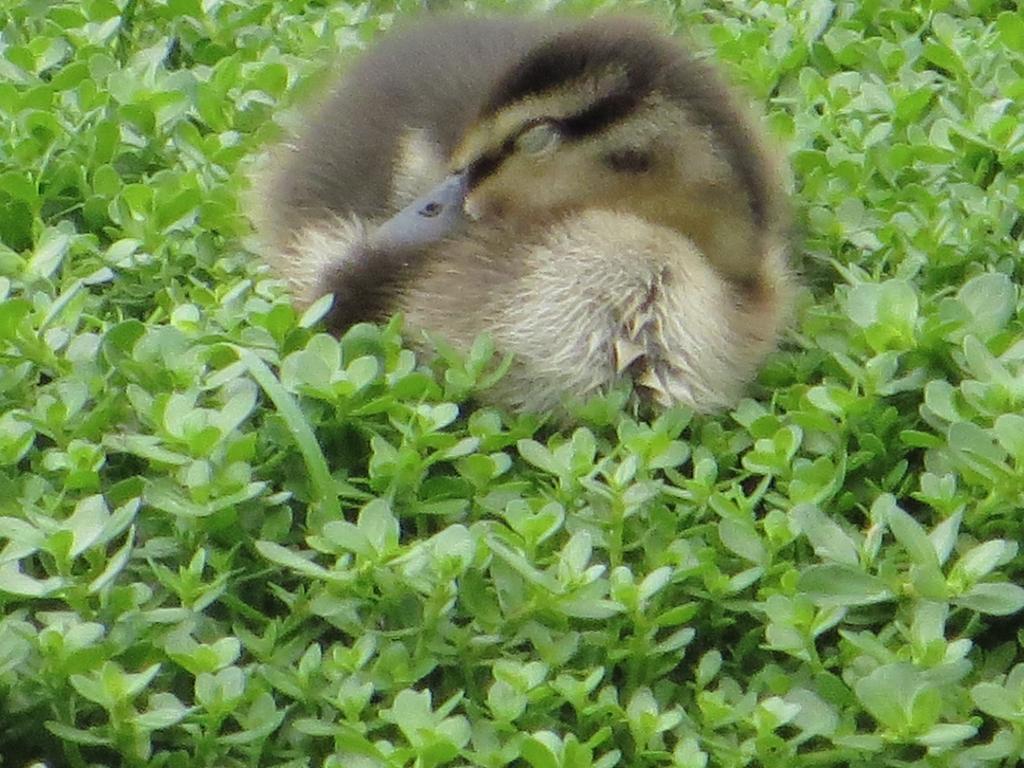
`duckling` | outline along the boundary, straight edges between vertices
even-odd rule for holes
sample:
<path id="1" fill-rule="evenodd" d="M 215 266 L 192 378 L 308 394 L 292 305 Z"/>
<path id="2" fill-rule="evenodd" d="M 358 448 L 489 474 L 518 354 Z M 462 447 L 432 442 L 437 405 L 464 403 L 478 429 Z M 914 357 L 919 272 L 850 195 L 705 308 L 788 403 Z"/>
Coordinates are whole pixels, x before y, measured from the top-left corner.
<path id="1" fill-rule="evenodd" d="M 287 282 L 299 307 L 333 292 L 327 323 L 334 331 L 401 311 L 413 345 L 426 350 L 426 331 L 466 349 L 481 332 L 489 333 L 499 353 L 512 355 L 511 369 L 482 399 L 519 411 L 559 411 L 628 377 L 641 395 L 663 405 L 681 403 L 703 412 L 733 405 L 777 342 L 791 306 L 794 282 L 787 265 L 788 204 L 783 172 L 756 124 L 715 71 L 644 21 L 614 17 L 579 22 L 447 17 L 418 23 L 386 39 L 350 72 L 290 150 L 279 155 L 262 191 L 266 206 L 262 224 L 273 270 Z"/>

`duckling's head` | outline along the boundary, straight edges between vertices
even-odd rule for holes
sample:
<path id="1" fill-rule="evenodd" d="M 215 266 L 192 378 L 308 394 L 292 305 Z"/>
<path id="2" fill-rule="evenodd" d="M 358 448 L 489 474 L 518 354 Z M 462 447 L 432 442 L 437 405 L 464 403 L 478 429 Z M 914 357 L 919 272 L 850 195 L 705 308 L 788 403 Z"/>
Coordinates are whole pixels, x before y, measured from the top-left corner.
<path id="1" fill-rule="evenodd" d="M 691 56 L 679 43 L 643 22 L 615 17 L 594 20 L 559 32 L 533 48 L 496 83 L 476 121 L 469 126 L 451 156 L 449 177 L 380 228 L 381 241 L 404 244 L 428 242 L 444 235 L 463 213 L 480 220 L 495 220 L 512 227 L 539 227 L 587 210 L 610 210 L 672 229 L 690 238 L 724 276 L 741 281 L 756 280 L 762 257 L 778 244 L 785 216 L 785 195 L 780 175 L 755 126 L 714 70 Z"/>
<path id="2" fill-rule="evenodd" d="M 766 246 L 763 234 L 774 225 L 783 197 L 772 163 L 751 123 L 715 72 L 693 58 L 675 41 L 642 22 L 613 18 L 596 20 L 560 33 L 530 51 L 495 87 L 481 113 L 452 154 L 452 171 L 465 179 L 465 211 L 474 218 L 500 217 L 509 223 L 531 226 L 587 209 L 611 209 L 674 229 L 692 239 L 716 266 L 732 277 L 746 278 Z"/>

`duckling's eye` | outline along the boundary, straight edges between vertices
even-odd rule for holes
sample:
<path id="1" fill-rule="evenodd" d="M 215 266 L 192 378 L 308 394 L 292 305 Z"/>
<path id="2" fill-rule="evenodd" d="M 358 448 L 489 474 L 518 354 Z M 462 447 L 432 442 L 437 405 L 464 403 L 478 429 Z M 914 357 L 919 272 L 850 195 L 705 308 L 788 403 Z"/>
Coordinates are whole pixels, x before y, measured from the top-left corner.
<path id="1" fill-rule="evenodd" d="M 516 139 L 516 149 L 526 154 L 537 155 L 553 149 L 561 139 L 561 134 L 558 128 L 551 122 L 540 122 L 521 133 Z"/>

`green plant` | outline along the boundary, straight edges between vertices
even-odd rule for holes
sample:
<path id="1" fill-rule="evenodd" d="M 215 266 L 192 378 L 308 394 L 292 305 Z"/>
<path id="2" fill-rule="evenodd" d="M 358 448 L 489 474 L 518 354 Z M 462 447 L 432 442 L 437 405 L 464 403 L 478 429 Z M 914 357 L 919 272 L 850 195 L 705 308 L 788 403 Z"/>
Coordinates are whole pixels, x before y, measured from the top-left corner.
<path id="1" fill-rule="evenodd" d="M 25 765 L 550 767 L 675 766 L 1016 766 L 1024 752 L 1024 555 L 1024 418 L 1021 303 L 1024 23 L 1013 2 L 670 2 L 655 12 L 711 49 L 761 104 L 791 153 L 804 238 L 797 253 L 807 287 L 794 329 L 747 399 L 729 414 L 696 418 L 681 409 L 637 421 L 616 391 L 585 406 L 581 426 L 566 430 L 471 404 L 498 365 L 485 341 L 428 369 L 402 346 L 400 323 L 356 327 L 339 340 L 319 331 L 322 302 L 300 318 L 258 262 L 244 205 L 253 158 L 293 120 L 294 106 L 324 81 L 336 51 L 344 61 L 417 4 L 170 0 L 0 3 L 0 40 L 0 764 Z M 578 0 L 564 5 L 580 13 L 632 5 Z"/>

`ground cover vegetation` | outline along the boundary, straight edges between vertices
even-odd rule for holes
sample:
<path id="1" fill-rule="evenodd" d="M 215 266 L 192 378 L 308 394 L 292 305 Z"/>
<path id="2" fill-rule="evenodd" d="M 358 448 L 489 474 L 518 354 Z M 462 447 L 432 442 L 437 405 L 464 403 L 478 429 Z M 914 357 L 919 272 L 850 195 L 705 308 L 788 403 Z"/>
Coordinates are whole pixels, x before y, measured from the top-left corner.
<path id="1" fill-rule="evenodd" d="M 1017 766 L 1024 749 L 1024 556 L 1024 330 L 1021 313 L 1024 141 L 1024 16 L 1018 3 L 975 0 L 647 3 L 648 10 L 712 50 L 766 112 L 794 165 L 805 290 L 794 329 L 742 404 L 714 418 L 673 411 L 644 422 L 623 409 L 621 392 L 590 403 L 578 428 L 564 429 L 471 406 L 471 393 L 493 374 L 486 343 L 427 370 L 402 348 L 398 325 L 357 327 L 339 341 L 320 332 L 315 310 L 300 318 L 257 261 L 243 195 L 253 156 L 296 120 L 294 106 L 414 4 L 230 0 L 1 0 L 0 42 L 0 764 L 68 766 L 458 766 L 556 768 L 679 766 Z M 565 5 L 585 14 L 608 4 L 584 0 Z"/>

